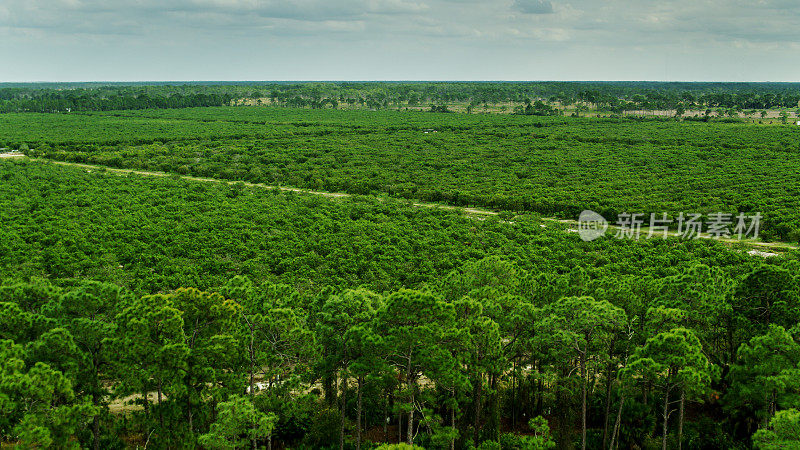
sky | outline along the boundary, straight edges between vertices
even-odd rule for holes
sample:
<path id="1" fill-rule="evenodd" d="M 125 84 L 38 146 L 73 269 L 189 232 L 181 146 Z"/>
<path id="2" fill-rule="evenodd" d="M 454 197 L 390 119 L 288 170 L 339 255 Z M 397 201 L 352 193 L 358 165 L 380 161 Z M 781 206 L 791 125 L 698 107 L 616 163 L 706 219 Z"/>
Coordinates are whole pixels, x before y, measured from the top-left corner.
<path id="1" fill-rule="evenodd" d="M 0 0 L 0 82 L 42 81 L 267 80 L 655 80 L 678 81 L 800 81 L 800 0 L 291 0 Z"/>

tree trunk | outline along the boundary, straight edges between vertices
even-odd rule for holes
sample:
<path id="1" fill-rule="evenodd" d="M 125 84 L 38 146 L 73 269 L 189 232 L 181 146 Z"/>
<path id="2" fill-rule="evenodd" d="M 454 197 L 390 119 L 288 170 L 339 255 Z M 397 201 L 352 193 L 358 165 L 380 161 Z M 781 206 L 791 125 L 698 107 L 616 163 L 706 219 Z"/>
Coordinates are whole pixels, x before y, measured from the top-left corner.
<path id="1" fill-rule="evenodd" d="M 613 371 L 613 366 L 610 362 L 607 368 L 606 379 L 607 377 L 606 386 L 606 397 L 604 414 L 604 418 L 603 439 L 602 448 L 605 448 L 607 443 L 609 422 L 610 417 L 611 399 L 611 390 L 612 382 L 611 375 Z"/>
<path id="2" fill-rule="evenodd" d="M 255 364 L 254 360 L 254 356 L 251 349 L 251 357 L 249 375 L 249 392 L 251 401 L 251 403 L 254 397 L 254 374 L 255 370 L 254 366 Z M 252 341 L 252 336 L 251 335 L 251 339 Z"/>
<path id="3" fill-rule="evenodd" d="M 777 410 L 777 393 L 775 389 L 774 388 L 771 394 L 771 400 L 769 404 L 768 420 L 770 419 L 776 414 Z"/>
<path id="4" fill-rule="evenodd" d="M 516 377 L 517 379 L 516 368 L 516 361 L 514 361 L 512 365 L 512 385 L 511 389 L 512 391 L 511 412 L 512 418 L 512 429 L 516 429 L 516 413 L 517 391 L 516 393 L 517 386 L 517 382 Z"/>
<path id="5" fill-rule="evenodd" d="M 559 442 L 560 448 L 571 448 L 573 440 L 574 427 L 573 418 L 571 411 L 571 407 L 562 407 L 555 408 L 555 412 L 557 419 L 557 437 L 556 441 Z M 560 373 L 557 384 L 553 388 L 556 393 L 556 405 L 570 405 L 574 398 L 574 393 L 566 390 L 562 384 L 569 377 L 570 369 L 566 366 L 561 366 Z"/>
<path id="6" fill-rule="evenodd" d="M 535 416 L 542 415 L 543 409 L 543 382 L 541 376 L 537 376 L 536 385 L 536 399 Z M 540 361 L 537 369 L 536 361 L 534 361 L 534 370 L 538 373 L 541 369 L 541 363 Z"/>
<path id="7" fill-rule="evenodd" d="M 625 399 L 624 391 L 620 396 L 619 405 L 616 419 L 609 448 L 609 450 L 613 450 L 616 444 L 616 440 L 621 426 L 621 417 L 624 403 Z"/>
<path id="8" fill-rule="evenodd" d="M 160 427 L 163 431 L 164 425 L 163 409 L 161 408 L 162 404 L 162 392 L 163 388 L 162 387 L 163 381 L 160 377 L 158 383 L 158 389 L 157 393 L 159 409 L 159 417 Z"/>
<path id="9" fill-rule="evenodd" d="M 680 398 L 679 419 L 678 442 L 678 449 L 681 450 L 682 448 L 683 429 L 684 417 L 685 392 L 686 391 L 682 387 Z"/>
<path id="10" fill-rule="evenodd" d="M 415 409 L 414 402 L 415 396 L 414 387 L 414 383 L 410 382 L 409 384 L 410 394 L 410 405 L 409 417 L 407 427 L 407 432 L 406 441 L 408 445 L 413 445 L 413 435 L 414 413 Z"/>
<path id="11" fill-rule="evenodd" d="M 453 404 L 451 408 L 451 413 L 450 422 L 451 428 L 455 436 L 455 431 L 456 427 L 455 422 L 455 415 L 456 403 L 455 392 L 454 390 L 453 399 Z M 450 450 L 455 450 L 455 438 L 452 438 L 450 444 Z"/>
<path id="12" fill-rule="evenodd" d="M 582 401 L 582 415 L 581 419 L 582 423 L 582 430 L 581 449 L 586 450 L 587 438 L 587 380 L 586 359 L 588 348 L 585 348 L 580 357 L 580 364 L 582 391 L 581 395 Z"/>
<path id="13" fill-rule="evenodd" d="M 187 413 L 189 432 L 191 434 L 193 434 L 193 422 L 191 401 L 189 396 L 187 396 Z M 186 394 L 189 395 L 191 394 Z"/>
<path id="14" fill-rule="evenodd" d="M 255 361 L 254 338 L 254 334 L 251 328 L 249 349 L 250 357 L 249 383 L 250 393 L 249 391 L 251 403 L 253 403 L 254 397 L 254 385 Z M 251 438 L 252 449 L 255 450 L 257 449 L 257 441 L 255 433 L 256 428 L 257 424 L 253 423 L 252 427 L 253 433 L 252 440 Z"/>
<path id="15" fill-rule="evenodd" d="M 765 393 L 765 412 L 764 417 L 762 420 L 762 426 L 763 428 L 767 428 L 769 423 L 770 417 L 771 407 L 770 402 L 771 394 L 769 393 Z"/>
<path id="16" fill-rule="evenodd" d="M 666 388 L 664 394 L 663 417 L 662 434 L 663 432 L 662 445 L 662 450 L 667 450 L 667 440 L 668 420 L 669 392 L 669 388 Z"/>
<path id="17" fill-rule="evenodd" d="M 362 426 L 362 396 L 363 380 L 363 376 L 359 375 L 358 380 L 357 406 L 357 418 L 356 422 L 357 428 L 357 444 L 356 446 L 357 450 L 361 450 Z"/>
<path id="18" fill-rule="evenodd" d="M 490 383 L 491 393 L 489 417 L 489 439 L 495 441 L 499 441 L 500 422 L 499 399 L 497 382 L 498 376 L 493 373 L 490 377 Z"/>
<path id="19" fill-rule="evenodd" d="M 403 431 L 402 422 L 403 416 L 402 412 L 398 412 L 398 441 L 396 442 L 400 443 L 404 441 L 402 437 Z"/>
<path id="20" fill-rule="evenodd" d="M 478 446 L 479 442 L 480 432 L 481 427 L 480 424 L 481 419 L 482 399 L 482 375 L 479 375 L 475 382 L 474 393 L 474 426 L 473 437 L 474 445 Z"/>
<path id="21" fill-rule="evenodd" d="M 330 373 L 326 371 L 322 377 L 322 382 L 325 400 L 330 405 L 334 405 L 336 398 L 336 392 L 334 388 L 334 377 Z"/>
<path id="22" fill-rule="evenodd" d="M 99 437 L 99 415 L 95 415 L 93 418 L 93 446 L 94 450 L 99 450 L 100 446 Z"/>
<path id="23" fill-rule="evenodd" d="M 93 434 L 93 450 L 100 450 L 100 433 L 99 414 L 95 414 L 93 418 L 92 432 Z M 94 387 L 93 404 L 96 407 L 98 407 L 100 403 L 99 392 L 100 391 L 97 371 L 95 370 L 93 383 Z M 95 368 L 97 367 L 96 358 L 93 362 Z"/>
<path id="24" fill-rule="evenodd" d="M 346 406 L 347 384 L 347 378 L 343 377 L 341 384 L 340 414 L 340 427 L 339 446 L 339 450 L 344 450 L 345 419 L 346 420 L 345 414 Z"/>
<path id="25" fill-rule="evenodd" d="M 149 389 L 145 388 L 142 393 L 143 402 L 143 406 L 145 417 L 150 418 L 150 404 L 148 394 L 148 390 Z"/>
<path id="26" fill-rule="evenodd" d="M 390 420 L 390 411 L 394 403 L 394 395 L 390 392 L 386 392 L 388 400 L 384 405 L 384 414 L 383 427 L 384 441 L 388 443 L 388 427 Z"/>
<path id="27" fill-rule="evenodd" d="M 605 448 L 607 441 L 610 416 L 611 400 L 612 376 L 614 372 L 614 360 L 613 356 L 616 339 L 612 338 L 609 343 L 608 351 L 609 361 L 606 370 L 606 397 L 604 415 L 603 440 L 602 448 Z"/>
<path id="28" fill-rule="evenodd" d="M 774 388 L 772 394 L 772 400 L 771 404 L 772 408 L 771 412 L 770 417 L 771 418 L 775 416 L 777 412 L 777 392 Z"/>

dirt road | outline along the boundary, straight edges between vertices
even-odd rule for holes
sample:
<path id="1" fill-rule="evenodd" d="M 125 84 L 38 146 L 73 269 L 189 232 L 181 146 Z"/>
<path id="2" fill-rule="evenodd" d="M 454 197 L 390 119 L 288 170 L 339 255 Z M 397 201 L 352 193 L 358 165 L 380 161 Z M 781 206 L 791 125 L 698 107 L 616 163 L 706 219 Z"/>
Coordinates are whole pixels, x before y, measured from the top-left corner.
<path id="1" fill-rule="evenodd" d="M 226 184 L 241 183 L 246 186 L 316 195 L 331 198 L 339 198 L 349 197 L 353 195 L 346 193 L 317 191 L 307 189 L 270 185 L 259 183 L 239 182 L 217 179 L 180 175 L 182 176 L 162 172 L 112 168 L 105 166 L 58 161 L 40 158 L 31 158 L 30 161 L 83 168 L 87 170 L 103 170 L 108 173 L 124 175 L 131 174 L 160 177 L 178 177 L 185 180 Z M 796 250 L 800 247 L 793 244 L 782 242 L 766 242 L 751 240 L 741 240 L 730 238 L 714 239 L 727 244 L 741 244 L 757 251 L 751 253 L 751 255 L 765 257 L 777 254 L 762 250 L 770 250 L 780 252 Z M 412 202 L 411 205 L 416 207 L 437 208 L 461 212 L 479 219 L 498 215 L 498 212 L 486 209 L 470 207 L 463 207 L 433 203 L 417 202 Z M 541 221 L 568 226 L 572 232 L 577 231 L 578 221 L 572 220 L 542 217 Z M 18 153 L 11 154 L 0 154 L 0 158 L 25 157 Z M 607 235 L 612 235 L 620 227 L 609 225 Z M 648 231 L 646 227 L 642 227 L 641 234 L 643 238 L 647 236 Z M 679 237 L 678 233 L 670 231 L 666 234 L 671 237 Z M 701 239 L 713 239 L 707 235 L 700 235 Z"/>

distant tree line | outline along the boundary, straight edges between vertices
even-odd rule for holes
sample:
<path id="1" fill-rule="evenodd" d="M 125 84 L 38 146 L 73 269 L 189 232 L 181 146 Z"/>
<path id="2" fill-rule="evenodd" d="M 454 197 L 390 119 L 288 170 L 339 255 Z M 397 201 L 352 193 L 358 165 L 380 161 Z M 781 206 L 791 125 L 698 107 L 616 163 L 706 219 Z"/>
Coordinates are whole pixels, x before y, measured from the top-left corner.
<path id="1" fill-rule="evenodd" d="M 619 112 L 632 109 L 659 110 L 718 108 L 744 110 L 796 108 L 800 99 L 800 83 L 668 83 L 646 82 L 327 82 L 280 83 L 276 82 L 208 82 L 204 83 L 107 83 L 78 83 L 0 84 L 0 112 L 42 112 L 218 106 L 245 99 L 292 107 L 335 108 L 344 105 L 381 109 L 457 103 L 469 104 L 470 113 L 477 107 L 510 103 L 525 106 L 538 100 L 549 104 L 590 106 L 595 109 Z"/>
<path id="2" fill-rule="evenodd" d="M 220 106 L 229 105 L 233 97 L 229 94 L 203 93 L 188 94 L 172 93 L 162 96 L 151 96 L 145 93 L 136 94 L 120 92 L 106 96 L 92 91 L 43 91 L 35 94 L 16 89 L 1 89 L 0 94 L 0 112 L 37 112 L 44 113 L 78 111 L 96 111 L 179 108 Z"/>

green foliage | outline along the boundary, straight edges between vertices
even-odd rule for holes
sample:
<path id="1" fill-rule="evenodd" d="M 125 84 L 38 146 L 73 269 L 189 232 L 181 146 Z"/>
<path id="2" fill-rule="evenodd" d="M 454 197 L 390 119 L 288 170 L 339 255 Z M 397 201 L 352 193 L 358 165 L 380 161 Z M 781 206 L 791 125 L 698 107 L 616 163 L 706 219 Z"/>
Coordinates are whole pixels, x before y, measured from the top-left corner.
<path id="1" fill-rule="evenodd" d="M 528 424 L 532 434 L 521 435 L 511 434 L 502 434 L 500 440 L 500 448 L 507 449 L 534 450 L 549 450 L 555 448 L 556 444 L 551 435 L 549 426 L 546 420 L 542 416 L 538 416 L 529 420 Z"/>
<path id="2" fill-rule="evenodd" d="M 146 392 L 166 393 L 171 396 L 181 391 L 181 381 L 188 368 L 188 358 L 190 350 L 184 338 L 184 325 L 183 314 L 172 301 L 172 296 L 160 294 L 152 296 L 145 296 L 134 300 L 115 317 L 119 327 L 114 345 L 117 356 L 115 369 L 120 381 L 116 392 L 121 395 L 139 394 Z"/>
<path id="3" fill-rule="evenodd" d="M 245 82 L 212 82 L 171 84 L 147 82 L 105 83 L 39 83 L 9 84 L 0 90 L 0 112 L 15 111 L 37 111 L 41 112 L 157 108 L 184 108 L 198 106 L 222 105 L 246 100 L 259 105 L 268 102 L 274 105 L 320 109 L 329 107 L 335 109 L 342 103 L 351 108 L 357 107 L 373 109 L 396 107 L 414 107 L 421 104 L 468 103 L 468 112 L 477 107 L 512 102 L 529 105 L 532 98 L 545 99 L 585 111 L 588 103 L 602 111 L 620 112 L 626 109 L 653 110 L 714 107 L 737 111 L 744 109 L 781 108 L 795 108 L 800 97 L 796 83 L 702 83 L 640 82 L 550 82 L 326 82 L 283 83 Z"/>
<path id="4" fill-rule="evenodd" d="M 630 363 L 626 369 L 626 373 L 632 376 L 638 376 L 656 383 L 668 391 L 677 387 L 685 390 L 691 395 L 701 395 L 717 375 L 715 368 L 711 365 L 704 354 L 699 340 L 692 331 L 684 328 L 676 328 L 669 331 L 660 333 L 646 341 L 645 345 L 637 349 Z"/>
<path id="5" fill-rule="evenodd" d="M 685 328 L 676 328 L 669 331 L 660 333 L 646 341 L 643 347 L 637 348 L 629 364 L 622 372 L 623 377 L 659 387 L 663 396 L 662 424 L 662 439 L 664 447 L 669 438 L 668 429 L 670 410 L 670 394 L 679 395 L 682 409 L 684 400 L 701 399 L 708 390 L 712 382 L 718 378 L 719 371 L 717 367 L 710 364 L 699 340 L 693 332 Z"/>
<path id="6" fill-rule="evenodd" d="M 211 424 L 209 433 L 201 435 L 198 440 L 203 447 L 211 449 L 233 449 L 247 447 L 271 434 L 277 420 L 276 416 L 271 413 L 265 413 L 257 410 L 247 397 L 231 396 L 227 401 L 220 403 L 218 407 L 217 420 Z"/>
<path id="7" fill-rule="evenodd" d="M 477 205 L 509 211 L 527 211 L 574 220 L 583 209 L 597 210 L 613 223 L 622 212 L 667 213 L 674 219 L 681 213 L 764 213 L 760 231 L 767 238 L 789 240 L 800 228 L 798 196 L 787 195 L 799 163 L 796 147 L 800 130 L 737 124 L 648 121 L 637 119 L 608 119 L 491 115 L 431 114 L 419 112 L 300 110 L 285 108 L 234 107 L 155 111 L 151 110 L 83 115 L 52 114 L 45 120 L 27 114 L 5 114 L 0 133 L 10 139 L 27 141 L 32 147 L 30 154 L 60 160 L 173 173 L 355 194 L 387 194 L 394 197 L 465 206 Z"/>
<path id="8" fill-rule="evenodd" d="M 0 340 L 0 413 L 0 435 L 12 437 L 26 447 L 39 447 L 80 448 L 79 443 L 70 439 L 78 430 L 85 425 L 96 410 L 88 399 L 76 397 L 72 382 L 60 372 L 42 362 L 26 361 L 31 367 L 27 368 L 23 348 L 9 340 Z"/>
<path id="9" fill-rule="evenodd" d="M 751 332 L 760 333 L 767 331 L 769 324 L 775 324 L 789 329 L 800 320 L 800 291 L 794 274 L 786 269 L 769 265 L 764 265 L 755 269 L 743 279 L 736 290 L 733 301 L 733 311 L 736 317 L 756 326 Z"/>
<path id="10" fill-rule="evenodd" d="M 686 423 L 684 433 L 685 436 L 683 444 L 686 448 L 693 449 L 721 448 L 732 449 L 746 448 L 745 443 L 734 438 L 729 431 L 726 424 L 709 417 L 702 417 Z"/>
<path id="11" fill-rule="evenodd" d="M 753 437 L 753 441 L 754 447 L 760 450 L 791 449 L 800 449 L 800 411 L 793 409 L 778 411 L 769 423 L 769 428 L 758 430 Z"/>
<path id="12" fill-rule="evenodd" d="M 786 180 L 796 173 L 796 132 L 736 124 L 614 119 L 346 111 L 334 108 L 389 109 L 406 103 L 458 105 L 466 99 L 474 113 L 487 105 L 468 96 L 503 98 L 512 90 L 490 94 L 477 85 L 393 85 L 383 93 L 373 85 L 358 85 L 331 100 L 341 85 L 281 87 L 262 95 L 274 104 L 313 108 L 218 108 L 45 115 L 7 114 L 0 128 L 14 149 L 26 144 L 33 155 L 171 172 L 171 177 L 128 176 L 21 159 L 0 161 L 0 332 L 0 445 L 35 447 L 143 446 L 166 448 L 231 448 L 272 445 L 277 448 L 365 447 L 398 440 L 433 448 L 549 448 L 574 445 L 580 429 L 589 447 L 647 448 L 656 444 L 694 448 L 744 447 L 761 419 L 754 443 L 787 442 L 797 418 L 782 410 L 798 406 L 800 271 L 796 253 L 764 261 L 709 240 L 586 241 L 525 211 L 567 216 L 586 206 L 607 214 L 624 210 L 771 211 L 764 226 L 775 238 L 797 229 L 797 205 Z M 329 198 L 256 186 L 180 179 L 178 173 L 386 196 Z M 648 96 L 624 101 L 611 92 L 569 92 L 562 97 L 619 112 L 632 105 L 665 106 Z M 446 208 L 420 208 L 389 197 L 495 207 L 506 214 L 484 220 Z M 552 112 L 534 95 L 514 97 L 513 103 Z M 77 100 L 36 94 L 31 100 L 56 107 Z M 155 104 L 181 106 L 165 86 Z M 702 180 L 695 197 L 685 195 L 684 180 Z M 240 86 L 216 94 L 256 95 Z M 704 102 L 734 103 L 705 93 Z M 680 99 L 689 109 L 699 95 Z M 130 109 L 149 101 L 138 96 Z"/>
<path id="13" fill-rule="evenodd" d="M 335 409 L 323 408 L 314 411 L 310 425 L 301 441 L 310 448 L 333 448 L 339 434 L 340 425 L 339 414 Z"/>
<path id="14" fill-rule="evenodd" d="M 797 392 L 800 387 L 800 346 L 784 328 L 776 325 L 770 325 L 768 333 L 751 339 L 748 343 L 742 344 L 737 353 L 737 362 L 731 369 L 730 379 L 734 382 L 726 398 L 729 403 L 737 408 L 752 408 L 758 418 L 765 422 L 773 416 L 776 410 L 800 406 L 800 396 Z"/>

